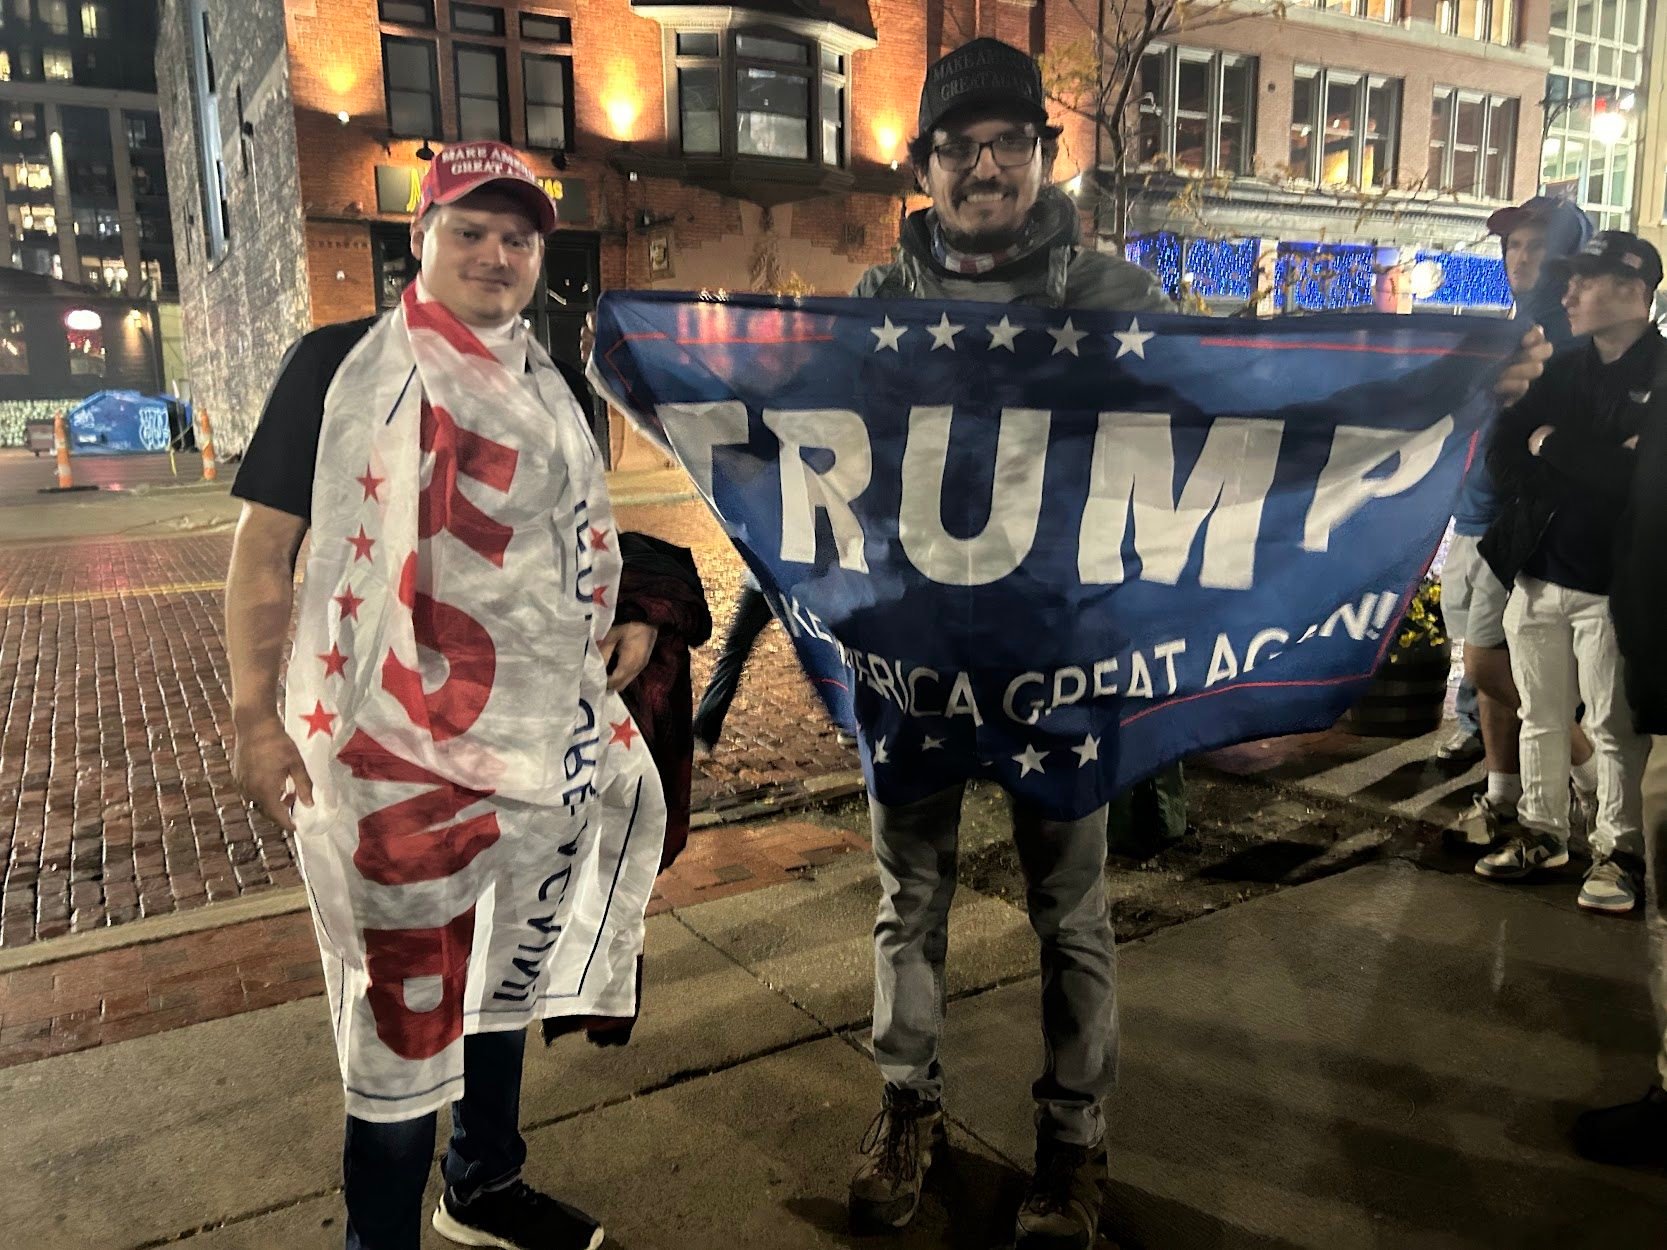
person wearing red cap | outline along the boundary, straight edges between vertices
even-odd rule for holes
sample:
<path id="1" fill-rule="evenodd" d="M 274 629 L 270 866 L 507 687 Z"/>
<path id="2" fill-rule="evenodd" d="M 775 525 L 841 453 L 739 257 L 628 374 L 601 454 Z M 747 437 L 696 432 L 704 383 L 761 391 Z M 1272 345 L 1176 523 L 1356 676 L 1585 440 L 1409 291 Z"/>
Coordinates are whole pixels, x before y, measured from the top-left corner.
<path id="1" fill-rule="evenodd" d="M 572 387 L 522 324 L 557 210 L 521 158 L 503 143 L 448 146 L 428 168 L 410 238 L 421 272 L 397 308 L 379 318 L 318 328 L 287 353 L 232 488 L 242 501 L 225 602 L 235 730 L 234 775 L 247 800 L 296 837 L 319 935 L 348 1108 L 343 1159 L 348 1250 L 417 1250 L 439 1106 L 451 1106 L 452 1132 L 434 1228 L 460 1245 L 595 1250 L 604 1237 L 598 1222 L 521 1181 L 520 1085 L 526 1025 L 538 1015 L 630 1015 L 636 966 L 584 971 L 574 996 L 554 993 L 567 937 L 583 928 L 590 868 L 605 851 L 618 780 L 632 783 L 644 818 L 630 817 L 655 864 L 644 868 L 622 850 L 607 913 L 624 911 L 623 938 L 639 932 L 660 844 L 653 824 L 659 786 L 617 693 L 644 668 L 656 640 L 648 624 L 613 624 L 620 564 L 598 453 Z M 281 710 L 279 687 L 299 549 L 312 531 Z M 607 918 L 591 927 L 603 952 L 616 935 Z M 597 729 L 612 720 L 615 747 Z"/>

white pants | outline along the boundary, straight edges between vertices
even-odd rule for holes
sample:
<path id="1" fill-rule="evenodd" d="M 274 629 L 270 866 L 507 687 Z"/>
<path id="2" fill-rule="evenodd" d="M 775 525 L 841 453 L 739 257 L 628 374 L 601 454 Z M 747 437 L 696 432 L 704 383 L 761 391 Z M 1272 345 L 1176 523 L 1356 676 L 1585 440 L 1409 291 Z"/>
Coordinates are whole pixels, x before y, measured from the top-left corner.
<path id="1" fill-rule="evenodd" d="M 1658 1064 L 1660 1082 L 1667 1088 L 1667 735 L 1653 738 L 1653 745 L 1644 777 L 1644 828 L 1647 862 L 1645 918 L 1651 955 L 1651 989 L 1660 1041 Z"/>
<path id="2" fill-rule="evenodd" d="M 1586 703 L 1582 726 L 1593 745 L 1598 773 L 1599 812 L 1590 838 L 1594 857 L 1608 856 L 1617 848 L 1640 852 L 1642 777 L 1650 740 L 1636 733 L 1623 687 L 1622 663 L 1606 596 L 1577 591 L 1520 575 L 1506 608 L 1505 619 L 1513 675 L 1521 700 L 1521 771 L 1523 791 L 1517 815 L 1525 827 L 1569 839 L 1570 729 L 1579 701 Z"/>

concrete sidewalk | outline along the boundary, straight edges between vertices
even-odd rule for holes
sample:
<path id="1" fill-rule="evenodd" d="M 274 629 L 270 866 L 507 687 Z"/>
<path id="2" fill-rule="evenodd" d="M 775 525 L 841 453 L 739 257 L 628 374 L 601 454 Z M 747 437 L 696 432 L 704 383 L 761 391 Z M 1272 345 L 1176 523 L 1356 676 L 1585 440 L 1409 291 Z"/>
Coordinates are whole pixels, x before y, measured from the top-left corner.
<path id="1" fill-rule="evenodd" d="M 1124 1079 L 1116 1101 L 1105 1231 L 1124 1247 L 1660 1247 L 1667 1238 L 1667 1190 L 1661 1174 L 1601 1168 L 1574 1159 L 1560 1137 L 1574 1111 L 1597 1100 L 1635 1096 L 1650 1077 L 1650 1014 L 1642 983 L 1642 926 L 1580 915 L 1561 886 L 1512 890 L 1391 862 L 1277 893 L 1123 948 Z M 603 1217 L 613 1246 L 641 1250 L 888 1246 L 984 1249 L 1003 1244 L 1032 1144 L 1028 1085 L 1039 1064 L 1033 940 L 1022 916 L 1004 903 L 961 890 L 951 950 L 954 995 L 947 1045 L 952 1150 L 912 1231 L 894 1240 L 854 1239 L 845 1230 L 843 1199 L 852 1150 L 877 1105 L 877 1081 L 860 1047 L 871 975 L 868 934 L 876 891 L 871 863 L 851 856 L 805 880 L 660 916 L 651 923 L 644 1019 L 630 1048 L 602 1051 L 570 1038 L 549 1052 L 530 1048 L 524 1100 L 530 1179 Z M 199 1244 L 207 1250 L 321 1248 L 340 1244 L 339 1093 L 320 1000 L 312 999 L 0 1072 L 0 1162 L 8 1243 L 40 1250 Z"/>

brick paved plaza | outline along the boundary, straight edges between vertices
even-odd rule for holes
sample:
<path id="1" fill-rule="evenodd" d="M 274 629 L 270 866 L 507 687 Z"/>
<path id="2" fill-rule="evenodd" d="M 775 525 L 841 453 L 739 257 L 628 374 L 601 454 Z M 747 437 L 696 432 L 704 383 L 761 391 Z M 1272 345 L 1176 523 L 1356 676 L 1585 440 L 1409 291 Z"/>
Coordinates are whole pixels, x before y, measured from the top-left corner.
<path id="1" fill-rule="evenodd" d="M 93 538 L 0 545 L 0 790 L 20 796 L 13 811 L 0 812 L 0 845 L 8 848 L 0 897 L 0 949 L 299 884 L 291 848 L 280 830 L 244 807 L 231 782 L 228 748 L 230 718 L 219 593 L 232 541 L 223 523 L 212 532 L 131 539 Z M 798 671 L 785 636 L 774 625 L 761 641 L 716 756 L 697 764 L 694 804 L 705 820 L 769 809 L 802 793 L 805 781 L 851 773 L 855 754 L 839 745 Z M 659 493 L 620 507 L 621 526 L 657 534 L 694 549 L 721 633 L 739 585 L 740 564 L 700 503 Z M 43 508 L 86 507 L 86 495 L 41 499 L 31 485 L 50 481 L 50 462 L 12 454 L 0 466 L 0 502 Z M 78 461 L 92 480 L 167 482 L 166 456 Z M 724 834 L 707 832 L 696 838 L 718 840 L 703 872 L 750 872 L 743 855 L 724 856 Z M 697 691 L 709 669 L 715 644 L 695 654 Z M 96 507 L 121 510 L 123 501 L 105 498 Z"/>

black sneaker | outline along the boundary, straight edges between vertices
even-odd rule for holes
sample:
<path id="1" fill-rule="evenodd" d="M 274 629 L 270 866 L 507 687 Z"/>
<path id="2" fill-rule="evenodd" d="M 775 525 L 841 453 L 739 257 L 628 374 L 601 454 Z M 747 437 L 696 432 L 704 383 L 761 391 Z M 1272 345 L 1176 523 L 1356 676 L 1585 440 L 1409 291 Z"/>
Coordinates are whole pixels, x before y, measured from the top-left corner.
<path id="1" fill-rule="evenodd" d="M 1667 1091 L 1658 1083 L 1636 1102 L 1585 1112 L 1577 1118 L 1572 1132 L 1573 1143 L 1579 1155 L 1594 1161 L 1622 1165 L 1667 1163 Z"/>
<path id="2" fill-rule="evenodd" d="M 502 1248 L 506 1250 L 598 1250 L 604 1239 L 604 1229 L 582 1211 L 543 1194 L 519 1180 L 501 1189 L 483 1192 L 467 1203 L 455 1200 L 448 1186 L 432 1218 L 432 1227 L 448 1240 L 465 1246 Z"/>
<path id="3" fill-rule="evenodd" d="M 1046 1141 L 1038 1144 L 1035 1172 L 1017 1216 L 1015 1232 L 1015 1250 L 1089 1250 L 1097 1236 L 1102 1200 L 1101 1183 L 1107 1175 L 1107 1156 L 1104 1144 L 1091 1148 Z"/>
<path id="4" fill-rule="evenodd" d="M 849 1210 L 853 1227 L 860 1233 L 904 1228 L 913 1218 L 920 1203 L 925 1176 L 932 1162 L 934 1151 L 947 1145 L 942 1104 L 887 1085 L 882 1106 L 858 1147 L 861 1161 L 849 1185 Z"/>

